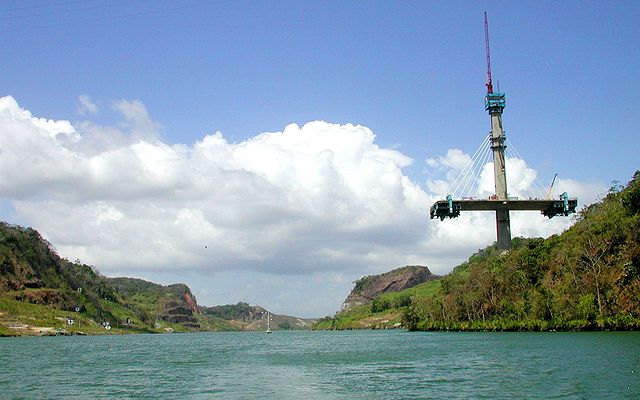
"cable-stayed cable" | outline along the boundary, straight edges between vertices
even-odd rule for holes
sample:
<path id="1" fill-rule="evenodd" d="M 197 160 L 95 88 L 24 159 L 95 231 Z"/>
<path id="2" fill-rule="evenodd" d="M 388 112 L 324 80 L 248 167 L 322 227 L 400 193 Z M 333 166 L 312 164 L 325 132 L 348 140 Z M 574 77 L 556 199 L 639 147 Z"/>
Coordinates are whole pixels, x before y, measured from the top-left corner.
<path id="1" fill-rule="evenodd" d="M 475 158 L 484 146 L 486 141 L 489 139 L 485 137 L 485 139 L 476 150 L 470 160 L 463 168 L 447 190 L 447 194 L 451 194 L 453 192 L 452 188 L 456 187 L 457 182 L 459 187 L 458 179 L 464 179 L 467 173 L 467 171 L 473 164 Z"/>
<path id="2" fill-rule="evenodd" d="M 486 148 L 486 145 L 489 139 L 488 135 L 476 150 L 470 160 L 463 168 L 458 175 L 454 180 L 447 190 L 447 194 L 452 194 L 457 191 L 460 186 L 474 165 L 476 159 L 481 152 L 483 148 Z"/>
<path id="3" fill-rule="evenodd" d="M 533 185 L 532 191 L 537 191 L 533 197 L 546 198 L 544 186 L 539 179 L 537 172 L 535 178 L 532 183 Z M 511 150 L 516 157 L 524 161 L 524 157 L 520 154 L 512 142 L 507 139 L 507 141 Z"/>
<path id="4" fill-rule="evenodd" d="M 474 166 L 474 171 L 470 177 L 468 184 L 464 187 L 461 193 L 461 197 L 471 197 L 471 194 L 475 185 L 479 185 L 479 177 L 481 173 L 484 166 L 484 159 L 486 158 L 486 154 L 489 152 L 489 148 L 485 148 L 485 151 L 481 153 L 476 162 Z M 467 191 L 467 187 L 470 182 L 471 186 L 469 186 L 469 191 Z"/>
<path id="5" fill-rule="evenodd" d="M 485 157 L 482 163 L 483 169 L 484 167 L 484 166 L 488 164 L 491 158 L 492 154 L 493 153 L 489 150 L 487 150 L 486 153 Z M 480 179 L 478 181 L 478 186 L 477 190 L 475 194 L 475 196 L 477 199 L 480 195 L 481 190 Z M 482 173 L 481 171 L 480 175 L 481 177 L 481 173 Z"/>
<path id="6" fill-rule="evenodd" d="M 459 176 L 461 178 L 455 188 L 449 190 L 449 194 L 457 193 L 461 186 L 464 184 L 466 187 L 470 178 L 470 174 L 475 168 L 475 166 L 479 157 L 482 153 L 482 148 L 485 148 L 484 142 L 476 151 L 473 156 L 469 162 L 461 172 Z"/>

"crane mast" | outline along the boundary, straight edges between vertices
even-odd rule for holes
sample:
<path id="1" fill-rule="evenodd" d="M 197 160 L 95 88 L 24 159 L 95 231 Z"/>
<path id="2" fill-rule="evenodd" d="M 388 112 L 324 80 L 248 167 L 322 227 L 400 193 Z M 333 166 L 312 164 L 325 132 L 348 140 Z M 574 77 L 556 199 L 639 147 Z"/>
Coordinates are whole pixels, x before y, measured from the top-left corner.
<path id="1" fill-rule="evenodd" d="M 491 74 L 490 51 L 489 36 L 488 25 L 487 14 L 485 11 L 484 16 L 485 42 L 486 49 L 487 67 L 487 81 L 486 85 L 487 89 L 487 93 L 489 94 L 493 93 L 492 80 Z"/>

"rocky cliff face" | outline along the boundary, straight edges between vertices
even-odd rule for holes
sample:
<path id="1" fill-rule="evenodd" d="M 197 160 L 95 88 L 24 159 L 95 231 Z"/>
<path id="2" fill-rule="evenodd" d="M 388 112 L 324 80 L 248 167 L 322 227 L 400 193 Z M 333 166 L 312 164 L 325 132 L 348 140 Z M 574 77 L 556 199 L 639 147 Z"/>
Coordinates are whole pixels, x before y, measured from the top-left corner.
<path id="1" fill-rule="evenodd" d="M 200 328 L 200 325 L 194 316 L 192 311 L 189 307 L 185 307 L 183 302 L 173 301 L 166 301 L 161 304 L 159 313 L 158 314 L 159 319 L 166 321 L 166 322 L 177 323 L 189 328 Z"/>
<path id="2" fill-rule="evenodd" d="M 183 298 L 185 302 L 194 313 L 200 313 L 200 310 L 196 300 L 192 293 L 188 290 L 183 297 Z"/>
<path id="3" fill-rule="evenodd" d="M 168 322 L 178 323 L 190 328 L 201 328 L 194 314 L 201 314 L 200 310 L 195 298 L 186 284 L 174 284 L 168 286 L 168 289 L 172 290 L 178 298 L 175 300 L 165 300 L 160 302 L 159 309 L 159 318 Z"/>
<path id="4" fill-rule="evenodd" d="M 341 311 L 345 311 L 356 306 L 368 303 L 384 293 L 400 291 L 417 285 L 425 282 L 439 278 L 439 276 L 431 273 L 427 266 L 406 266 L 383 274 L 366 276 L 355 282 L 355 286 L 341 307 Z"/>

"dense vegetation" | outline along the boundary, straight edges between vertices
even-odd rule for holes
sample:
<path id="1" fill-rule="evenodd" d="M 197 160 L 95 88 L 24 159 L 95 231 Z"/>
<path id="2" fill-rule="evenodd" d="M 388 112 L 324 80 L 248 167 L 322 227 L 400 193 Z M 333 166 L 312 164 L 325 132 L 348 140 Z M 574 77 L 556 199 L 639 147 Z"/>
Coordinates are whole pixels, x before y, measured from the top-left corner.
<path id="1" fill-rule="evenodd" d="M 422 285 L 415 289 L 381 296 L 369 304 L 323 319 L 315 327 L 319 329 L 383 328 L 395 324 L 399 314 L 404 327 L 417 330 L 577 330 L 604 329 L 640 329 L 640 171 L 636 173 L 626 188 L 615 185 L 602 201 L 585 208 L 577 215 L 575 224 L 565 232 L 548 238 L 513 239 L 513 250 L 505 254 L 498 251 L 494 245 L 480 251 L 440 280 Z"/>
<path id="2" fill-rule="evenodd" d="M 440 290 L 436 295 L 428 297 L 414 297 L 404 316 L 406 325 L 412 329 L 498 329 L 502 330 L 593 329 L 640 329 L 640 172 L 637 172 L 626 188 L 614 186 L 603 201 L 589 206 L 580 212 L 574 225 L 561 235 L 555 235 L 547 239 L 514 240 L 514 250 L 505 255 L 499 254 L 494 247 L 476 255 L 442 280 Z"/>

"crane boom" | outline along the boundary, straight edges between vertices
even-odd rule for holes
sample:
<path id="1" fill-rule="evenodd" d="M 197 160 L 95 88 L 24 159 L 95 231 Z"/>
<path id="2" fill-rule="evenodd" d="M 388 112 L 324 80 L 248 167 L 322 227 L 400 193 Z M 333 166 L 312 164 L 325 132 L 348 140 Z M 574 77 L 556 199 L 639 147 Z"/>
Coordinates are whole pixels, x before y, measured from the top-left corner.
<path id="1" fill-rule="evenodd" d="M 487 89 L 487 93 L 489 94 L 493 93 L 492 80 L 491 74 L 490 53 L 489 36 L 488 25 L 487 14 L 488 13 L 484 12 L 484 17 L 485 39 L 486 50 L 487 66 L 487 81 L 486 85 Z"/>

